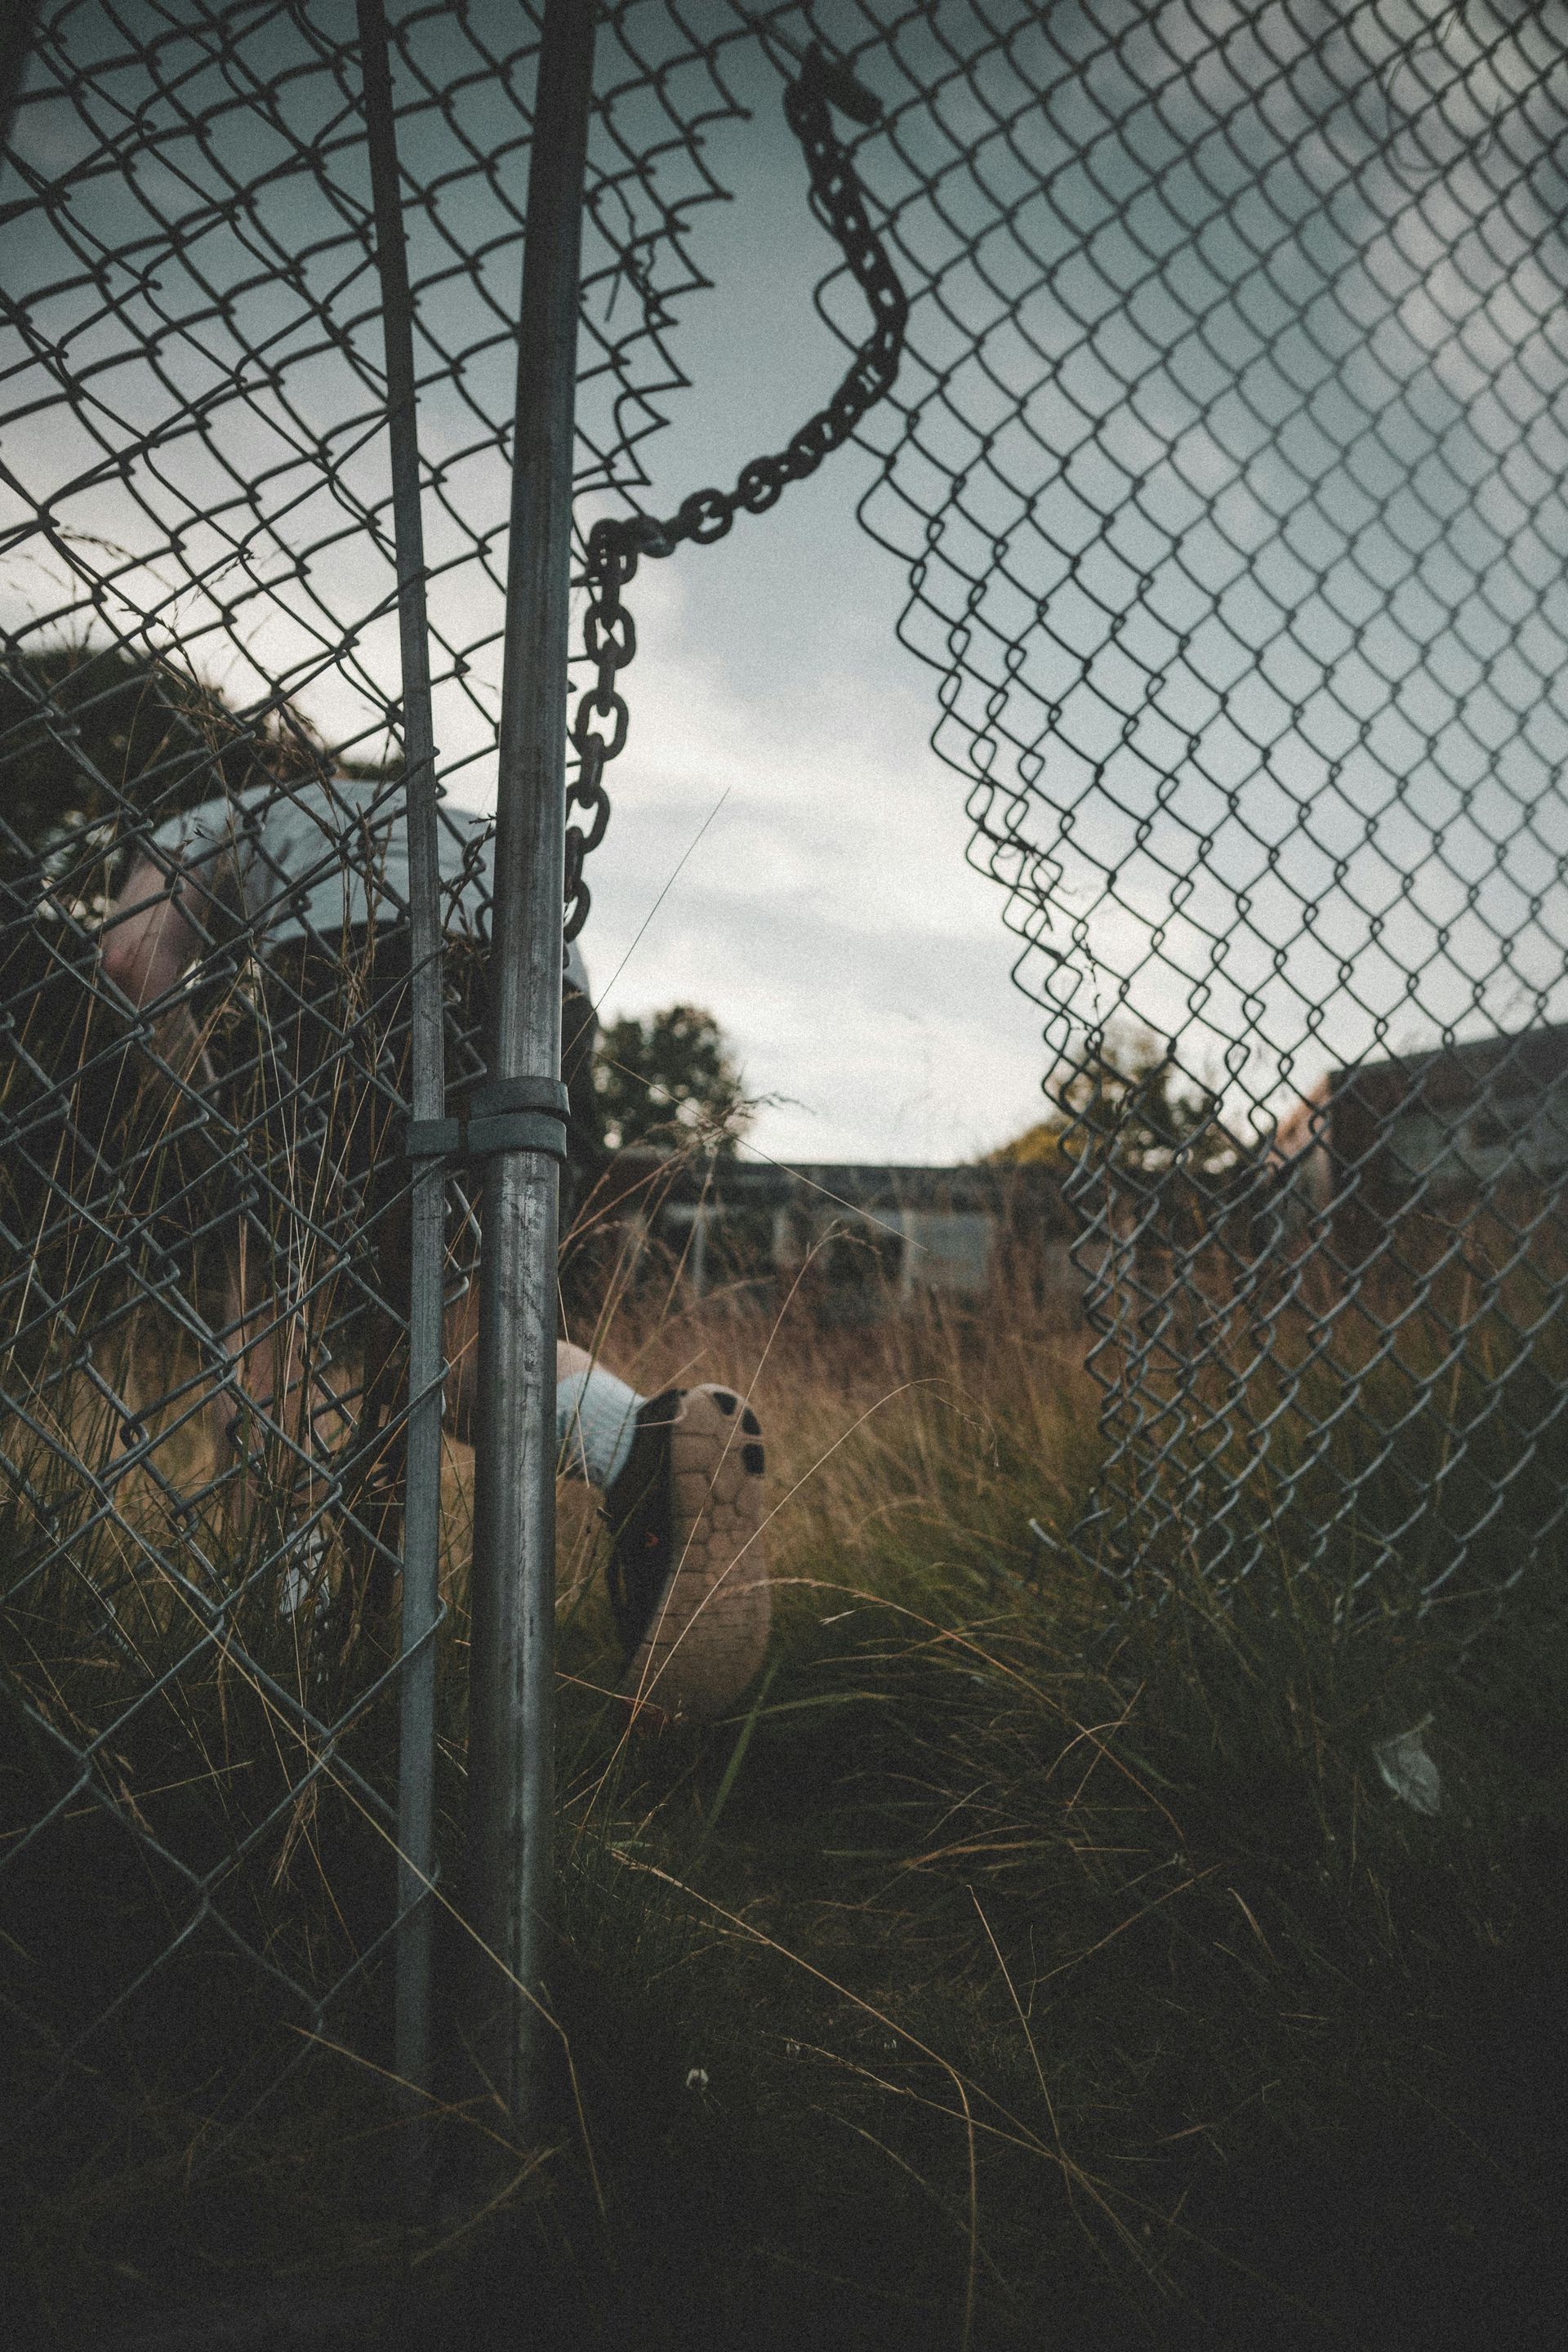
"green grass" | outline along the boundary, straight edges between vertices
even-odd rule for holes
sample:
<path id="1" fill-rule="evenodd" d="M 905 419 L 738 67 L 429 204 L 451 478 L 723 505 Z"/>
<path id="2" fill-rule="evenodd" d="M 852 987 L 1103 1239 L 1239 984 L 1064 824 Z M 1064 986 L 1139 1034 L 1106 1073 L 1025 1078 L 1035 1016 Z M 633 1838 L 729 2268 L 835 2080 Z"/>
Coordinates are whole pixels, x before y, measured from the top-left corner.
<path id="1" fill-rule="evenodd" d="M 549 1978 L 560 2032 L 548 2144 L 507 2154 L 448 2049 L 428 2177 L 456 2184 L 487 2162 L 497 2210 L 475 2227 L 455 2203 L 406 2228 L 396 2207 L 400 2127 L 383 2076 L 384 1988 L 374 1984 L 343 2019 L 357 2058 L 321 2051 L 225 2150 L 192 2169 L 229 2074 L 289 2028 L 237 1970 L 218 1999 L 205 1959 L 94 2061 L 101 2072 L 0 2189 L 16 2239 L 16 2274 L 34 2331 L 70 2345 L 184 2302 L 315 2301 L 344 2307 L 312 2341 L 670 2346 L 1518 2345 L 1542 2341 L 1563 2285 L 1561 1970 L 1568 1793 L 1561 1567 L 1550 1557 L 1458 1668 L 1443 1626 L 1394 1612 L 1348 1627 L 1335 1602 L 1356 1544 L 1308 1577 L 1280 1539 L 1225 1607 L 1175 1562 L 1160 1608 L 1126 1612 L 1093 1567 L 1039 1551 L 1026 1525 L 1071 1526 L 1098 1459 L 1093 1399 L 1068 1342 L 1038 1331 L 789 1337 L 710 1312 L 620 1338 L 637 1377 L 751 1377 L 772 1442 L 779 1624 L 768 1676 L 729 1724 L 627 1743 L 602 1691 L 616 1665 L 590 1515 L 568 1494 L 562 1533 L 561 1901 Z M 250 1916 L 300 1969 L 329 1971 L 385 1895 L 385 1844 L 329 1789 L 283 1858 L 279 1837 L 246 1879 Z M 34 1970 L 71 1948 L 108 1978 L 157 1894 L 83 1845 L 95 1897 L 58 1890 L 51 1924 L 6 1916 Z M 266 1754 L 267 1710 L 216 1659 L 184 1700 L 214 1767 Z M 1445 1798 L 1436 1820 L 1404 1807 L 1378 1779 L 1373 1744 L 1427 1715 Z M 442 1832 L 455 1889 L 461 1827 L 461 1559 L 443 1696 Z M 255 1807 L 254 1769 L 161 1799 L 169 1830 Z M 460 2034 L 469 1957 L 459 1920 L 442 1913 L 438 1974 Z M 385 1782 L 391 1722 L 372 1710 L 357 1759 Z M 124 1765 L 155 1786 L 153 1735 Z M 1521 1486 L 1515 1549 L 1542 1496 Z"/>

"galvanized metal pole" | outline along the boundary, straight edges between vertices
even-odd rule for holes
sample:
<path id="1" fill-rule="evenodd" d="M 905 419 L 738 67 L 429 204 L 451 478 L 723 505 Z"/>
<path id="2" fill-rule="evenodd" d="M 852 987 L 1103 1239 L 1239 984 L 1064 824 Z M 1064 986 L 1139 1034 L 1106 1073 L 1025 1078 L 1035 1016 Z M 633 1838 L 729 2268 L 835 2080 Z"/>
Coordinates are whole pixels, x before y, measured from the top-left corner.
<path id="1" fill-rule="evenodd" d="M 0 150 L 4 149 L 9 139 L 14 114 L 37 36 L 40 0 L 9 0 L 9 5 L 0 10 Z"/>
<path id="2" fill-rule="evenodd" d="M 416 410 L 412 316 L 383 0 L 358 0 L 358 22 L 382 303 L 399 610 L 411 928 L 411 1114 L 416 1122 L 440 1120 L 445 1100 L 437 814 Z M 395 1995 L 395 2066 L 418 2115 L 429 2087 L 432 1907 L 428 1889 L 434 1875 L 433 1792 L 440 1498 L 445 1219 L 444 1162 L 437 1157 L 413 1160 L 408 1400 L 405 1470 L 398 1837 L 398 1937 Z"/>
<path id="3" fill-rule="evenodd" d="M 553 1876 L 554 1413 L 559 1160 L 565 1150 L 561 1070 L 564 790 L 574 397 L 584 180 L 594 57 L 595 0 L 546 0 L 533 122 L 521 299 L 501 719 L 488 1081 L 469 1110 L 529 1120 L 543 1148 L 498 1149 L 488 1158 L 482 1226 L 479 1413 L 470 1640 L 468 1916 L 495 1959 L 480 1963 L 472 2034 L 483 2074 L 521 2129 L 536 2126 L 541 2109 L 542 1957 Z"/>

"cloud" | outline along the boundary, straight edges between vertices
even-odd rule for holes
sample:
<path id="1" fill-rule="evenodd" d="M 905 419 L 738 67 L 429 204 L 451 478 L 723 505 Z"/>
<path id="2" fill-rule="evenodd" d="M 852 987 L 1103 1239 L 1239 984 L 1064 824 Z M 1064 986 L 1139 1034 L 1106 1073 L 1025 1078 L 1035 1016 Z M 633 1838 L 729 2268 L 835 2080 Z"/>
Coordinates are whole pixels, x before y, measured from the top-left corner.
<path id="1" fill-rule="evenodd" d="M 801 503 L 790 526 L 683 553 L 638 597 L 639 659 L 626 679 L 632 717 L 629 748 L 609 774 L 616 814 L 590 872 L 595 907 L 583 944 L 610 1013 L 687 998 L 710 1005 L 735 1038 L 752 1090 L 790 1097 L 762 1113 L 757 1143 L 778 1158 L 946 1160 L 987 1147 L 1037 1117 L 1044 1062 L 1039 1014 L 1013 987 L 1001 892 L 963 862 L 970 832 L 961 781 L 940 763 L 926 740 L 935 700 L 930 676 L 893 643 L 899 579 L 858 532 L 849 501 L 825 488 Z"/>

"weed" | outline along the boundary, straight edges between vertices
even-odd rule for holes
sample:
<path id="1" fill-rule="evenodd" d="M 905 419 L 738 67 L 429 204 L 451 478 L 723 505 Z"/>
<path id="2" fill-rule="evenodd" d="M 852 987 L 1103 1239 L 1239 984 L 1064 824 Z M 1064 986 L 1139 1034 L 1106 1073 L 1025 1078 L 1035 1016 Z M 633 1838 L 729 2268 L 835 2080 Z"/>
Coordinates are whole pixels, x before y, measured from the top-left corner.
<path id="1" fill-rule="evenodd" d="M 747 1387 L 769 1432 L 778 1631 L 766 1680 L 719 1727 L 627 1739 L 598 1566 L 603 1533 L 582 1489 L 562 1489 L 560 1903 L 548 1977 L 560 2053 L 556 2126 L 544 2147 L 516 2150 L 461 2068 L 472 1948 L 460 1918 L 468 1457 L 450 1447 L 439 1790 L 444 1869 L 438 1970 L 448 2032 L 429 2141 L 433 2179 L 461 2186 L 488 2148 L 492 2212 L 440 2200 L 411 2225 L 400 2210 L 401 2112 L 384 2075 L 390 1842 L 373 1800 L 392 1785 L 395 1725 L 373 1648 L 347 1668 L 350 1725 L 299 1795 L 302 1633 L 258 1572 L 218 1628 L 175 1580 L 155 1600 L 132 1533 L 194 1474 L 188 1459 L 65 1545 L 41 1459 L 6 1539 L 13 1563 L 54 1546 L 47 1570 L 16 1578 L 6 1672 L 97 1760 L 94 1785 L 11 1709 L 5 1768 L 16 1826 L 56 1805 L 7 1918 L 8 2000 L 29 2021 L 17 2080 L 37 2095 L 58 2072 L 70 2027 L 154 1961 L 198 1878 L 209 1906 L 184 1946 L 68 2065 L 4 2192 L 37 2324 L 65 2343 L 108 2310 L 122 2326 L 183 2295 L 229 2304 L 288 2292 L 353 2310 L 315 2340 L 483 2341 L 488 2314 L 525 2308 L 537 2343 L 963 2345 L 1477 2340 L 1527 2319 L 1551 2277 L 1561 2159 L 1550 2086 L 1563 2051 L 1554 1992 L 1564 1813 L 1558 1595 L 1537 1576 L 1460 1663 L 1435 1621 L 1342 1611 L 1356 1531 L 1335 1574 L 1295 1559 L 1287 1532 L 1233 1588 L 1170 1562 L 1141 1606 L 1069 1544 L 1100 1457 L 1094 1395 L 1070 1336 L 925 1314 L 828 1333 L 679 1296 L 646 1316 L 621 1300 L 610 1354 L 642 1387 L 719 1376 Z M 1400 1805 L 1377 1777 L 1373 1744 L 1430 1713 L 1445 1800 L 1435 1821 Z M 122 1644 L 81 1634 L 80 1595 L 109 1591 Z M 325 2024 L 311 2004 L 356 1957 L 364 1965 Z M 288 2043 L 307 2061 L 273 2086 Z"/>

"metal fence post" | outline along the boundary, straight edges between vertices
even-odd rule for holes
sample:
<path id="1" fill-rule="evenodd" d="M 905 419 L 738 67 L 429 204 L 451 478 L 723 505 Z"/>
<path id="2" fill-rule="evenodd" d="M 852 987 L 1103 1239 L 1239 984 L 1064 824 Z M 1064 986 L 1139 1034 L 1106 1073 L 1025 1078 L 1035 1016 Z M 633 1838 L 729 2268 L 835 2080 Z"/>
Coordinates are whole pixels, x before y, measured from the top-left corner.
<path id="1" fill-rule="evenodd" d="M 552 1677 L 558 1175 L 564 1138 L 561 1060 L 565 731 L 575 371 L 584 180 L 595 39 L 595 0 L 546 0 L 533 121 L 521 312 L 504 660 L 487 1086 L 470 1101 L 471 1113 L 523 1114 L 546 1148 L 503 1148 L 489 1158 L 484 1191 L 470 1669 L 468 1916 L 496 1963 L 481 1959 L 473 2034 L 481 2072 L 508 2112 L 526 2129 L 540 2114 L 541 1958 L 553 1870 Z"/>
<path id="2" fill-rule="evenodd" d="M 37 34 L 39 0 L 11 0 L 10 9 L 0 13 L 0 155 L 8 141 L 14 112 L 26 72 Z"/>
<path id="3" fill-rule="evenodd" d="M 437 820 L 410 298 L 385 23 L 382 0 L 358 0 L 358 19 L 382 303 L 399 613 L 411 931 L 411 1114 L 416 1122 L 441 1118 L 445 1090 Z M 434 1874 L 433 1789 L 440 1500 L 445 1194 L 443 1161 L 428 1158 L 414 1162 L 401 1638 L 402 1664 L 398 1810 L 398 1947 L 395 2002 L 395 2068 L 419 2113 L 428 2088 L 432 1911 L 427 1890 Z"/>

